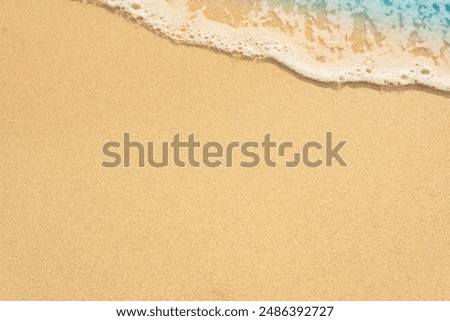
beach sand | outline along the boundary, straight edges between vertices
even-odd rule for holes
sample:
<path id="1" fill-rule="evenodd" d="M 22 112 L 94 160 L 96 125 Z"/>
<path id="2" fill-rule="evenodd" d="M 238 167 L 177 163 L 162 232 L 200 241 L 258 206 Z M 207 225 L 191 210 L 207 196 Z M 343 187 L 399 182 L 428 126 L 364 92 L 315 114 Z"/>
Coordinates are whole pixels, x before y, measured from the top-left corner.
<path id="1" fill-rule="evenodd" d="M 0 15 L 0 108 L 1 112 L 0 299 L 5 300 L 450 300 L 450 210 L 449 139 L 450 95 L 422 88 L 383 88 L 367 85 L 330 86 L 306 80 L 273 63 L 238 59 L 206 49 L 176 44 L 105 9 L 77 2 L 44 0 L 38 1 L 4 1 Z M 349 141 L 342 152 L 348 167 L 291 168 L 259 166 L 251 169 L 239 168 L 103 168 L 102 144 L 111 140 L 119 140 L 126 131 L 136 140 L 170 140 L 175 133 L 194 134 L 201 141 L 261 140 L 267 132 L 277 141 L 322 140 L 328 130 L 339 140 Z"/>

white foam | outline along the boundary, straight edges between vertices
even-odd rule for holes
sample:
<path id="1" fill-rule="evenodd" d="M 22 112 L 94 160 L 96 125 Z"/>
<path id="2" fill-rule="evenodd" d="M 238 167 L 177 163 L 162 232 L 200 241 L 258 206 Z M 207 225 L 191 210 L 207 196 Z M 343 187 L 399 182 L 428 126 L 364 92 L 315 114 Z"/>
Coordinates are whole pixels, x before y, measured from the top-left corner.
<path id="1" fill-rule="evenodd" d="M 256 9 L 248 11 L 247 15 L 236 25 L 210 20 L 205 14 L 206 5 L 194 11 L 188 9 L 188 0 L 98 0 L 106 5 L 126 11 L 134 17 L 141 19 L 150 27 L 173 39 L 188 43 L 209 46 L 228 52 L 238 52 L 246 56 L 272 58 L 303 76 L 324 82 L 356 82 L 363 81 L 382 85 L 387 84 L 404 85 L 418 83 L 446 91 L 450 91 L 450 42 L 445 2 L 435 1 L 440 10 L 430 6 L 420 7 L 416 0 L 390 1 L 359 1 L 357 5 L 352 1 L 318 1 L 298 0 L 290 3 L 288 11 L 285 4 L 262 1 L 251 1 Z M 359 42 L 351 38 L 359 33 L 363 35 L 364 46 L 356 50 L 352 47 Z M 268 26 L 274 13 L 284 28 L 279 28 L 280 23 Z M 325 23 L 321 25 L 320 19 L 325 19 Z"/>

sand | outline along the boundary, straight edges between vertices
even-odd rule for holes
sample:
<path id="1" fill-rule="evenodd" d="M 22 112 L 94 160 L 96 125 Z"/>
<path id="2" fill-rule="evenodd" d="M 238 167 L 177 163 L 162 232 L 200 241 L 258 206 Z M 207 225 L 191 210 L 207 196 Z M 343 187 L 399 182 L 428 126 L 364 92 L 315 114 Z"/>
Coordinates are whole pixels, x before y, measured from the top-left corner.
<path id="1" fill-rule="evenodd" d="M 75 1 L 5 1 L 0 12 L 0 106 L 1 115 L 0 296 L 4 300 L 450 300 L 450 178 L 448 169 L 450 104 L 449 95 L 422 88 L 383 88 L 366 85 L 330 86 L 303 79 L 273 63 L 242 60 L 209 50 L 176 44 L 102 8 Z M 176 132 L 185 137 L 194 132 L 201 141 L 259 140 L 268 132 L 278 141 L 322 140 L 327 130 L 348 143 L 343 151 L 348 167 L 293 168 L 260 166 L 251 169 L 239 168 L 103 168 L 102 144 L 110 140 L 119 140 L 125 131 L 137 140 L 169 140 Z"/>

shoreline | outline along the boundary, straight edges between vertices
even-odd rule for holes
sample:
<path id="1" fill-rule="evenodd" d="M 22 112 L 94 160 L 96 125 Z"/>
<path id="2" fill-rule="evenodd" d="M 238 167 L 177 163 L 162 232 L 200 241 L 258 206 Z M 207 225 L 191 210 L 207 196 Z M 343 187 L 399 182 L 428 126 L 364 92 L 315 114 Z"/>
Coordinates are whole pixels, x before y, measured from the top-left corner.
<path id="1" fill-rule="evenodd" d="M 136 19 L 133 15 L 121 9 L 113 8 L 97 0 L 69 0 L 84 5 L 92 5 L 96 7 L 101 8 L 107 11 L 111 14 L 119 16 L 126 21 L 137 25 L 160 37 L 169 41 L 174 44 L 179 45 L 197 48 L 201 48 L 237 59 L 246 61 L 250 61 L 258 63 L 268 63 L 273 64 L 282 69 L 290 73 L 302 81 L 306 81 L 321 86 L 337 89 L 345 87 L 355 88 L 359 87 L 389 92 L 395 91 L 404 92 L 411 90 L 416 91 L 423 91 L 445 97 L 450 99 L 450 90 L 441 89 L 428 85 L 418 83 L 408 84 L 392 84 L 394 83 L 382 84 L 364 80 L 339 82 L 333 81 L 324 81 L 305 76 L 283 63 L 271 57 L 255 57 L 249 56 L 236 52 L 230 52 L 219 49 L 213 46 L 191 43 L 181 40 L 174 39 L 146 24 L 140 19 Z"/>

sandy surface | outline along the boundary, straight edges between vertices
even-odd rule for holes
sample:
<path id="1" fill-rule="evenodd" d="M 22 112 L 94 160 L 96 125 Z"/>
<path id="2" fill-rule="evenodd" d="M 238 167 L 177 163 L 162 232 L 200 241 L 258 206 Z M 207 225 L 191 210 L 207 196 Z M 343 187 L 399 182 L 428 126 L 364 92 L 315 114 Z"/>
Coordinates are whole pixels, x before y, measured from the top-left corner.
<path id="1" fill-rule="evenodd" d="M 204 49 L 177 45 L 106 10 L 77 2 L 44 0 L 38 1 L 4 1 L 0 15 L 0 160 L 0 299 L 15 300 L 113 300 L 216 300 L 369 300 L 450 300 L 450 177 L 448 172 L 450 96 L 414 88 L 391 91 L 368 86 L 333 88 L 301 79 L 274 64 L 240 60 Z M 177 168 L 102 168 L 102 145 L 109 140 L 119 140 L 125 131 L 140 140 L 169 140 L 176 132 L 185 137 L 193 131 L 201 141 L 259 140 L 268 132 L 278 141 L 323 140 L 326 131 L 332 131 L 336 138 L 349 141 L 343 153 L 349 167 L 289 168 Z"/>

